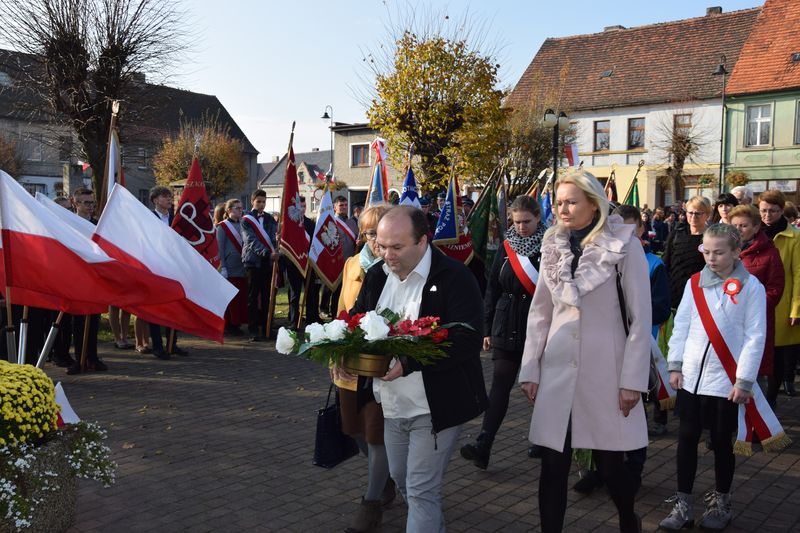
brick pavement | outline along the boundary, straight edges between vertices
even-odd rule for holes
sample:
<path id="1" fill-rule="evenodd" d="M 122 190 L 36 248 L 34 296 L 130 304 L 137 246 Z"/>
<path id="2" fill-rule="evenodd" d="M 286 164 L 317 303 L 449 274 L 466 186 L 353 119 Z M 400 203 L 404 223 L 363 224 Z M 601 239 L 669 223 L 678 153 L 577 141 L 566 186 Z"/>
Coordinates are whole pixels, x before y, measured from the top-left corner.
<path id="1" fill-rule="evenodd" d="M 324 532 L 344 531 L 364 489 L 366 462 L 362 457 L 353 458 L 330 471 L 311 465 L 316 409 L 322 405 L 328 386 L 326 371 L 316 364 L 298 358 L 278 355 L 268 346 L 233 340 L 221 346 L 194 339 L 181 342 L 191 350 L 190 356 L 166 362 L 103 345 L 100 352 L 111 372 L 63 377 L 63 370 L 48 364 L 47 373 L 61 380 L 74 407 L 83 419 L 99 421 L 109 429 L 108 443 L 119 466 L 116 484 L 108 490 L 93 482 L 80 482 L 77 521 L 71 532 L 225 532 L 258 531 Z M 503 532 L 534 531 L 538 529 L 537 495 L 539 464 L 526 456 L 530 409 L 520 393 L 514 392 L 506 421 L 498 435 L 488 471 L 480 471 L 456 454 L 447 472 L 444 499 L 449 531 Z M 800 486 L 800 399 L 779 398 L 778 414 L 796 445 L 780 454 L 759 454 L 738 461 L 734 489 L 735 524 L 726 531 L 800 531 L 800 512 L 796 495 Z M 670 421 L 670 434 L 653 440 L 636 509 L 643 517 L 645 531 L 654 531 L 668 509 L 662 501 L 674 492 L 675 421 Z M 570 492 L 565 530 L 617 532 L 615 512 L 605 490 L 586 498 Z M 698 462 L 697 500 L 713 483 L 713 454 L 703 452 Z M 384 514 L 384 532 L 403 531 L 405 507 L 396 502 Z M 462 443 L 474 437 L 480 420 L 469 423 L 461 437 Z M 485 376 L 490 380 L 490 360 L 484 359 Z"/>

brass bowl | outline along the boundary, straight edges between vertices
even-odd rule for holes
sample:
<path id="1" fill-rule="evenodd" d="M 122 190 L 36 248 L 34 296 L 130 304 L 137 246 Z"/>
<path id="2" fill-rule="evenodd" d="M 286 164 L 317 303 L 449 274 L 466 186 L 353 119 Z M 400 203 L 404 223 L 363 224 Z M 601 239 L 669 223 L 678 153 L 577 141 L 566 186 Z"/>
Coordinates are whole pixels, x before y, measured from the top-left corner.
<path id="1" fill-rule="evenodd" d="M 391 356 L 382 355 L 368 354 L 363 353 L 356 356 L 350 357 L 344 357 L 341 366 L 343 370 L 350 374 L 368 377 L 382 377 L 388 372 Z"/>

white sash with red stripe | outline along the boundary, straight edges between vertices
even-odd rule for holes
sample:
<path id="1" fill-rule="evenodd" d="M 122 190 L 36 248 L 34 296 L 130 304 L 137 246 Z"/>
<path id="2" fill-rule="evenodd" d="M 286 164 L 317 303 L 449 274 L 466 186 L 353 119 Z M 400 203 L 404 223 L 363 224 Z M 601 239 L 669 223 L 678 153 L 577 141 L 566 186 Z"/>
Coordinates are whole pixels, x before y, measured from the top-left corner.
<path id="1" fill-rule="evenodd" d="M 752 455 L 752 447 L 753 429 L 758 436 L 764 451 L 776 451 L 786 447 L 791 443 L 791 439 L 786 435 L 781 425 L 758 385 L 754 385 L 752 399 L 748 403 L 739 405 L 737 438 L 734 448 L 735 453 L 742 455 Z M 708 306 L 703 289 L 699 286 L 700 272 L 691 277 L 691 288 L 694 300 L 705 331 L 731 383 L 735 385 L 737 363 L 718 327 Z"/>
<path id="2" fill-rule="evenodd" d="M 530 260 L 529 257 L 518 254 L 513 250 L 508 240 L 505 240 L 504 245 L 508 258 L 510 264 L 513 270 L 520 282 L 531 295 L 535 292 L 536 285 L 538 282 L 539 273 Z"/>
<path id="3" fill-rule="evenodd" d="M 223 230 L 226 234 L 233 245 L 240 254 L 243 248 L 243 242 L 242 237 L 240 233 L 236 227 L 228 220 L 224 220 L 221 224 Z"/>
<path id="4" fill-rule="evenodd" d="M 661 409 L 665 410 L 673 408 L 675 404 L 676 392 L 669 383 L 669 376 L 668 365 L 658 345 L 657 339 L 651 335 L 651 357 L 658 375 L 659 384 L 658 385 L 657 396 Z"/>
<path id="5" fill-rule="evenodd" d="M 257 236 L 264 246 L 266 246 L 273 253 L 275 252 L 275 248 L 270 238 L 257 218 L 249 214 L 243 216 L 243 223 L 248 223 L 254 230 Z"/>
<path id="6" fill-rule="evenodd" d="M 339 229 L 341 229 L 344 234 L 351 239 L 354 244 L 357 240 L 356 236 L 351 229 L 347 224 L 345 220 L 343 220 L 336 215 L 334 218 Z"/>

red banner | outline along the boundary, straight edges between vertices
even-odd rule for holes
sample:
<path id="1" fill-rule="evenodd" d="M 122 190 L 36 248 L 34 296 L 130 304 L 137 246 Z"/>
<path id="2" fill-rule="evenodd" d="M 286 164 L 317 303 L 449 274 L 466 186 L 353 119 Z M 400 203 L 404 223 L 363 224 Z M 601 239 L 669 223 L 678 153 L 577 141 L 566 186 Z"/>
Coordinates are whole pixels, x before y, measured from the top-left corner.
<path id="1" fill-rule="evenodd" d="M 220 260 L 215 228 L 211 218 L 210 206 L 199 163 L 195 156 L 189 174 L 172 222 L 172 228 L 189 242 L 194 248 L 198 252 L 216 268 L 220 266 Z"/>
<path id="2" fill-rule="evenodd" d="M 294 263 L 304 276 L 308 265 L 308 253 L 310 245 L 309 237 L 305 230 L 294 153 L 290 142 L 282 200 L 280 234 L 280 247 L 285 253 L 287 258 Z"/>

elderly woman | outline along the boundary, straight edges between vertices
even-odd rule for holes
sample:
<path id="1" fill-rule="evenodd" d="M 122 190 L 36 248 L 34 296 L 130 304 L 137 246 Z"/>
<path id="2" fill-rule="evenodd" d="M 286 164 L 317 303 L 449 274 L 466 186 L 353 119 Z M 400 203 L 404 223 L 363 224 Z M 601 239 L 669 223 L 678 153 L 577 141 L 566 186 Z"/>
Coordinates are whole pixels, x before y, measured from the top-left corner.
<path id="1" fill-rule="evenodd" d="M 774 375 L 779 384 L 782 380 L 786 395 L 795 396 L 796 392 L 794 383 L 797 360 L 797 351 L 800 347 L 800 283 L 800 231 L 791 226 L 783 215 L 785 206 L 785 197 L 780 190 L 769 190 L 759 194 L 758 207 L 764 231 L 774 242 L 780 254 L 785 274 L 784 290 L 775 312 L 776 319 L 775 350 L 773 363 Z"/>
<path id="2" fill-rule="evenodd" d="M 649 287 L 648 265 L 634 226 L 624 224 L 619 216 L 608 216 L 609 204 L 597 179 L 585 171 L 561 176 L 556 183 L 557 224 L 546 232 L 541 248 L 542 257 L 539 280 L 528 318 L 527 333 L 519 379 L 524 393 L 534 405 L 530 434 L 531 442 L 543 447 L 539 494 L 541 530 L 547 533 L 562 530 L 567 499 L 567 484 L 573 447 L 593 449 L 596 464 L 618 510 L 621 532 L 641 532 L 641 521 L 633 509 L 638 478 L 624 464 L 624 452 L 647 447 L 648 437 L 641 393 L 647 390 L 650 354 L 651 309 Z"/>
<path id="3" fill-rule="evenodd" d="M 668 237 L 662 259 L 668 271 L 671 289 L 671 302 L 673 309 L 677 309 L 683 295 L 685 284 L 690 277 L 704 268 L 705 264 L 701 246 L 706 225 L 712 210 L 709 200 L 701 196 L 695 196 L 686 202 L 686 210 L 687 224 L 678 226 Z"/>
<path id="4" fill-rule="evenodd" d="M 717 198 L 714 204 L 711 223 L 719 223 L 730 224 L 728 213 L 735 207 L 739 205 L 738 199 L 730 193 L 721 193 Z"/>
<path id="5" fill-rule="evenodd" d="M 528 312 L 538 279 L 538 271 L 541 254 L 540 249 L 546 225 L 541 223 L 541 209 L 535 198 L 526 195 L 515 198 L 510 208 L 513 224 L 507 231 L 505 240 L 495 256 L 489 277 L 484 302 L 485 317 L 483 346 L 485 350 L 491 349 L 494 369 L 488 408 L 484 416 L 481 432 L 474 443 L 464 445 L 460 451 L 462 457 L 473 462 L 478 468 L 487 469 L 492 445 L 508 409 L 509 395 L 514 383 L 520 366 L 524 344 Z"/>
<path id="6" fill-rule="evenodd" d="M 361 450 L 368 458 L 368 476 L 366 493 L 348 531 L 352 533 L 376 531 L 380 528 L 382 520 L 382 506 L 387 504 L 394 498 L 395 492 L 394 484 L 389 477 L 389 467 L 383 439 L 383 414 L 381 406 L 375 401 L 371 386 L 365 386 L 365 378 L 352 376 L 335 366 L 332 370 L 334 382 L 339 389 L 342 431 L 355 438 Z M 379 205 L 368 208 L 361 213 L 358 221 L 361 247 L 360 252 L 346 260 L 342 276 L 342 283 L 338 304 L 338 312 L 349 311 L 354 305 L 362 285 L 366 271 L 381 260 L 376 243 L 376 230 L 381 217 L 388 211 L 390 206 Z"/>
<path id="7" fill-rule="evenodd" d="M 224 219 L 216 225 L 216 238 L 218 243 L 221 266 L 221 274 L 240 291 L 229 304 L 225 314 L 225 334 L 237 336 L 243 334 L 239 327 L 247 322 L 247 304 L 248 282 L 242 260 L 242 238 L 240 224 L 243 208 L 241 201 L 237 199 L 228 199 L 224 205 Z"/>

